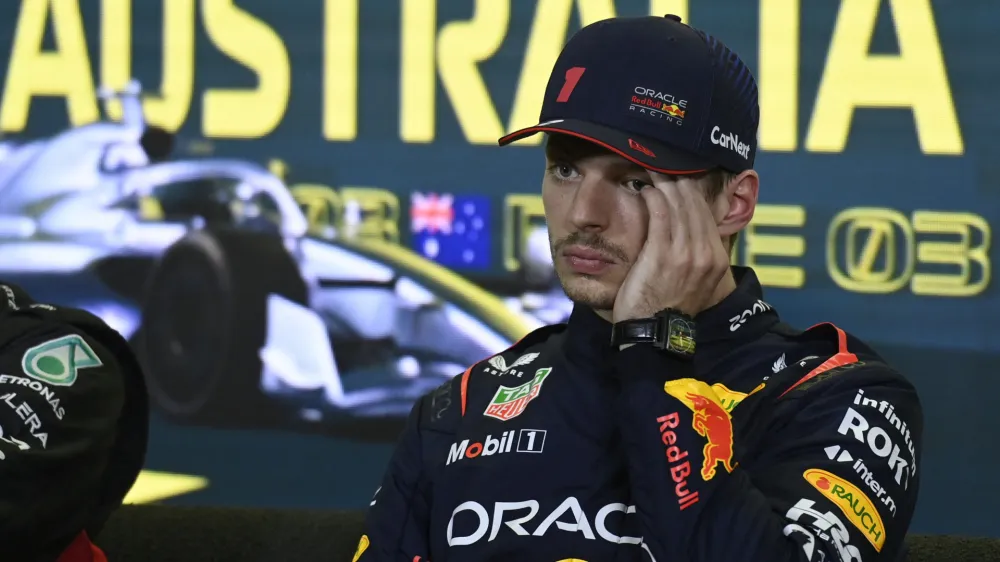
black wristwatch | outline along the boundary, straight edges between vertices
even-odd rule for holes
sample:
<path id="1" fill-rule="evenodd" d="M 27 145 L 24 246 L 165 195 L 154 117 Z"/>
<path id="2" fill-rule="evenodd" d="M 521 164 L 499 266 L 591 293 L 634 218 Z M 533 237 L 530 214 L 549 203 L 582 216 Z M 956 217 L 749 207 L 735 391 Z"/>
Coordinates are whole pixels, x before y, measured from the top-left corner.
<path id="1" fill-rule="evenodd" d="M 649 318 L 624 320 L 613 325 L 611 341 L 611 345 L 616 349 L 625 344 L 651 344 L 656 348 L 664 351 L 683 359 L 689 359 L 693 358 L 695 351 L 696 330 L 694 318 L 673 309 L 666 309 Z"/>

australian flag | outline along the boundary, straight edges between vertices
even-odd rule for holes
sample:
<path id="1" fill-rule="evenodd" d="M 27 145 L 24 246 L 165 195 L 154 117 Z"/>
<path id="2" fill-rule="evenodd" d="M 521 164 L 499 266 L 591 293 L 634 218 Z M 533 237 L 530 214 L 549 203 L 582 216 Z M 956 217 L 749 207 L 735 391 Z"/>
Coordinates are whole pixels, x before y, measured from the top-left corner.
<path id="1" fill-rule="evenodd" d="M 480 195 L 458 195 L 414 192 L 411 196 L 410 217 L 413 247 L 416 252 L 433 261 L 452 268 L 463 268 L 484 269 L 490 266 L 491 231 L 489 197 Z"/>

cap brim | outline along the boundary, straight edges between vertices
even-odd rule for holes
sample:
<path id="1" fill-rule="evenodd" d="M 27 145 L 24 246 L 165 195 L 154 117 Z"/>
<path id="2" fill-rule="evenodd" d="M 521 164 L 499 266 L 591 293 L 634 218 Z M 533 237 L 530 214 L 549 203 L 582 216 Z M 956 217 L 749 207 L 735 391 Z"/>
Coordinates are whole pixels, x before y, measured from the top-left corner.
<path id="1" fill-rule="evenodd" d="M 570 135 L 596 144 L 646 169 L 660 173 L 674 175 L 695 174 L 714 168 L 714 164 L 692 154 L 643 137 L 626 133 L 601 125 L 586 121 L 571 119 L 549 121 L 516 131 L 499 139 L 498 144 L 503 146 L 538 133 L 553 133 Z"/>

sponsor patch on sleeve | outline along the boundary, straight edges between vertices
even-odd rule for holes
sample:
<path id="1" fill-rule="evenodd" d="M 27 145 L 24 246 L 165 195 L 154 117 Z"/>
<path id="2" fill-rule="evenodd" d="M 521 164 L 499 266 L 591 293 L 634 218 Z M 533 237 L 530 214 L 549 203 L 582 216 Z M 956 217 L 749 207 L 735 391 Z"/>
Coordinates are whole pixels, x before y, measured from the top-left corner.
<path id="1" fill-rule="evenodd" d="M 917 475 L 916 459 L 917 455 L 915 439 L 905 419 L 890 402 L 869 397 L 864 390 L 859 390 L 853 400 L 853 404 L 847 407 L 838 429 L 839 434 L 856 441 L 871 452 L 874 457 L 869 464 L 872 468 L 886 467 L 896 484 L 908 491 L 910 480 Z"/>
<path id="2" fill-rule="evenodd" d="M 786 517 L 790 522 L 783 530 L 784 535 L 790 537 L 796 537 L 801 544 L 807 560 L 819 562 L 827 560 L 823 550 L 817 548 L 817 540 L 822 541 L 832 546 L 840 562 L 862 562 L 861 554 L 858 548 L 851 544 L 848 529 L 835 513 L 828 510 L 823 512 L 818 509 L 815 501 L 802 498 L 786 512 Z"/>
<path id="3" fill-rule="evenodd" d="M 827 471 L 819 469 L 807 469 L 802 476 L 818 491 L 840 509 L 849 521 L 864 534 L 865 538 L 880 552 L 886 539 L 884 526 L 881 518 L 874 504 L 865 493 L 848 481 Z"/>

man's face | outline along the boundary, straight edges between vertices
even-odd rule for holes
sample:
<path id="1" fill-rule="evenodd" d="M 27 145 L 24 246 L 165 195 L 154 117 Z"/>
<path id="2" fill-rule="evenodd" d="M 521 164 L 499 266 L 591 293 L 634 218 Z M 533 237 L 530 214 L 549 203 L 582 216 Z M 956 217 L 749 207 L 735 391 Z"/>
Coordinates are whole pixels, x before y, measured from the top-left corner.
<path id="1" fill-rule="evenodd" d="M 612 310 L 618 290 L 639 254 L 647 237 L 648 213 L 640 190 L 653 184 L 648 171 L 618 155 L 586 141 L 565 135 L 551 135 L 546 148 L 546 169 L 542 186 L 542 193 L 551 249 L 556 272 L 566 294 L 572 301 L 600 310 Z M 706 178 L 678 176 L 669 178 L 684 188 L 700 189 L 707 194 Z"/>

